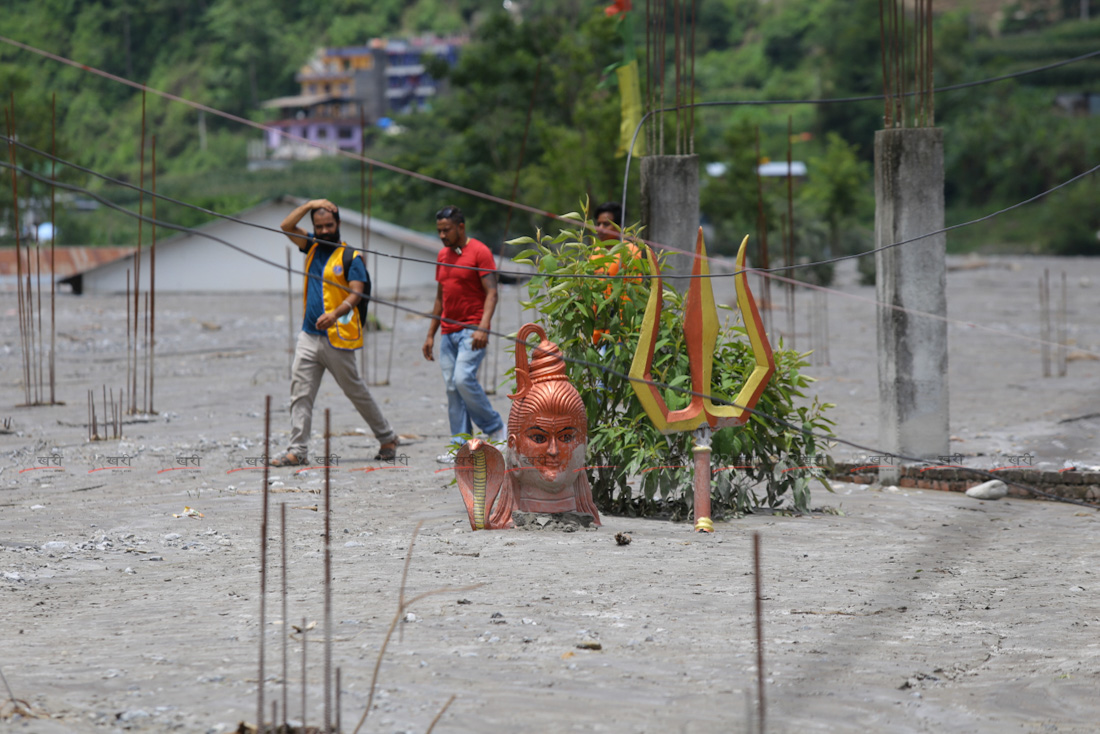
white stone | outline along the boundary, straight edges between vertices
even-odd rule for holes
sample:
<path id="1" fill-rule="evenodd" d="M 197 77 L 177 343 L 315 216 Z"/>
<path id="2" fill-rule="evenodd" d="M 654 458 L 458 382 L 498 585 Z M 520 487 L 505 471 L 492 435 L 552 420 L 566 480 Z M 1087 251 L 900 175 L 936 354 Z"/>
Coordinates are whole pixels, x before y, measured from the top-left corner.
<path id="1" fill-rule="evenodd" d="M 966 490 L 966 495 L 977 499 L 994 500 L 1002 498 L 1007 495 L 1007 487 L 1004 482 L 997 480 L 991 480 Z"/>

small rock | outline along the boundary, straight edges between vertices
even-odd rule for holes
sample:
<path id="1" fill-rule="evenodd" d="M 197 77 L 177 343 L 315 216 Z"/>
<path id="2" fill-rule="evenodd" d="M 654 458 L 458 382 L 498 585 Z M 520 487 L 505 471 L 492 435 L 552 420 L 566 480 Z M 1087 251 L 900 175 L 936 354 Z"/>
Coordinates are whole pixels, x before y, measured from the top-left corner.
<path id="1" fill-rule="evenodd" d="M 179 533 L 169 533 L 163 537 L 163 540 L 167 542 L 178 540 L 182 537 Z"/>
<path id="2" fill-rule="evenodd" d="M 17 572 L 6 572 L 3 577 L 5 580 L 12 581 L 22 581 L 23 577 Z"/>
<path id="3" fill-rule="evenodd" d="M 135 574 L 136 572 L 130 567 L 126 567 L 123 572 L 127 574 Z"/>
<path id="4" fill-rule="evenodd" d="M 356 541 L 347 541 L 343 546 L 349 548 L 354 547 L 362 547 L 364 544 Z"/>
<path id="5" fill-rule="evenodd" d="M 575 646 L 579 649 L 596 650 L 602 650 L 602 644 L 595 640 L 587 639 L 580 642 Z"/>
<path id="6" fill-rule="evenodd" d="M 404 621 L 409 623 L 418 621 L 418 617 L 414 613 L 410 612 L 405 615 Z"/>
<path id="7" fill-rule="evenodd" d="M 138 709 L 133 710 L 127 710 L 116 715 L 117 720 L 124 722 L 132 721 L 138 719 L 148 718 L 150 714 L 144 710 Z"/>
<path id="8" fill-rule="evenodd" d="M 618 545 L 622 546 L 629 545 L 632 541 L 632 537 L 627 533 L 620 532 L 615 534 L 615 540 Z"/>
<path id="9" fill-rule="evenodd" d="M 970 497 L 978 499 L 991 500 L 996 500 L 1005 497 L 1008 493 L 1006 484 L 999 480 L 991 480 L 974 487 L 967 489 L 965 494 Z"/>

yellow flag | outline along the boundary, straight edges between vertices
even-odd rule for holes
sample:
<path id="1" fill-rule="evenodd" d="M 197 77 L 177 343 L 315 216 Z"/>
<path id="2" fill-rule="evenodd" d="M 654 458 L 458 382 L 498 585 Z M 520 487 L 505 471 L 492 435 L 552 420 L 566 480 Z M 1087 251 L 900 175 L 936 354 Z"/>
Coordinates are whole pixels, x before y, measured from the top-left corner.
<path id="1" fill-rule="evenodd" d="M 621 119 L 620 132 L 621 138 L 617 156 L 625 155 L 629 148 L 636 129 L 642 117 L 638 65 L 636 59 L 615 69 L 621 94 Z M 634 157 L 644 155 L 644 136 L 639 132 L 632 153 Z"/>

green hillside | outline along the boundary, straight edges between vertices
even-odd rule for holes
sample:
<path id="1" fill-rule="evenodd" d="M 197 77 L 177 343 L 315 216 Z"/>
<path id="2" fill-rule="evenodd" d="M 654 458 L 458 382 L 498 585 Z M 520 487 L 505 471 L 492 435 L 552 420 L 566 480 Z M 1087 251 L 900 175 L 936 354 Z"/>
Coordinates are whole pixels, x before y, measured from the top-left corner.
<path id="1" fill-rule="evenodd" d="M 603 2 L 515 0 L 509 13 L 499 3 L 473 0 L 321 0 L 308 4 L 282 0 L 44 0 L 11 5 L 0 18 L 0 35 L 247 119 L 264 121 L 257 102 L 299 91 L 293 75 L 317 47 L 426 32 L 470 34 L 471 42 L 449 79 L 453 93 L 430 110 L 401 120 L 402 135 L 374 137 L 368 155 L 503 198 L 512 197 L 545 211 L 574 210 L 581 199 L 619 198 L 623 168 L 618 148 L 618 92 L 604 70 L 624 55 L 614 21 L 603 14 Z M 694 145 L 704 162 L 724 162 L 726 174 L 704 180 L 703 213 L 720 235 L 719 249 L 738 232 L 756 231 L 755 129 L 759 128 L 762 157 L 786 159 L 790 124 L 795 158 L 810 162 L 811 179 L 796 190 L 796 236 L 804 255 L 865 247 L 871 222 L 870 159 L 874 131 L 882 126 L 882 103 L 708 107 L 696 112 Z M 698 101 L 831 98 L 880 93 L 882 89 L 877 0 L 707 0 L 696 24 L 695 94 Z M 1093 118 L 1069 116 L 1054 105 L 1055 94 L 1100 93 L 1100 60 L 1094 59 L 1025 77 L 937 96 L 937 124 L 945 129 L 949 224 L 1033 196 L 1100 162 L 1100 145 Z M 247 145 L 261 133 L 208 113 L 202 123 L 196 110 L 149 94 L 145 109 L 148 133 L 157 137 L 158 191 L 228 213 L 276 195 L 330 196 L 357 208 L 361 197 L 359 162 L 330 157 L 274 173 L 247 173 Z M 43 149 L 50 146 L 51 99 L 57 97 L 58 154 L 111 177 L 138 182 L 142 97 L 133 88 L 0 42 L 0 93 L 15 95 L 18 139 Z M 1043 13 L 1010 4 L 998 28 L 963 5 L 936 16 L 936 85 L 941 86 L 1016 72 L 1100 49 L 1100 21 L 1065 20 L 1049 2 Z M 1016 214 L 951 234 L 948 247 L 1096 253 L 1100 186 L 1094 176 Z M 430 228 L 430 214 L 442 201 L 454 201 L 472 211 L 472 228 L 489 240 L 547 224 L 546 218 L 504 208 L 378 169 L 371 178 L 374 213 L 413 227 Z M 59 224 L 67 243 L 131 243 L 137 235 L 135 221 L 107 210 L 79 213 L 64 196 Z M 81 173 L 63 170 L 60 177 L 136 209 L 136 194 Z M 778 242 L 786 188 L 775 186 L 765 205 Z M 157 215 L 185 224 L 199 223 L 202 215 L 165 205 Z M 21 179 L 20 196 L 44 197 L 46 188 Z M 10 224 L 10 184 L 0 189 L 0 206 Z M 20 152 L 20 162 L 48 174 L 48 164 Z M 527 146 L 522 145 L 529 104 L 532 110 Z"/>

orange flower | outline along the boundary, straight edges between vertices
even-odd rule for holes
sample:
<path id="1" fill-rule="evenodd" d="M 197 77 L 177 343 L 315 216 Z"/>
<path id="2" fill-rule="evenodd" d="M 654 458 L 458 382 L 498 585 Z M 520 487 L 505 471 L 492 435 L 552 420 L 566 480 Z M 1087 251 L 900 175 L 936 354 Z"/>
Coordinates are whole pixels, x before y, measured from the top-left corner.
<path id="1" fill-rule="evenodd" d="M 608 17 L 613 17 L 621 13 L 629 12 L 632 8 L 631 0 L 616 0 L 613 4 L 605 8 L 605 12 Z"/>

